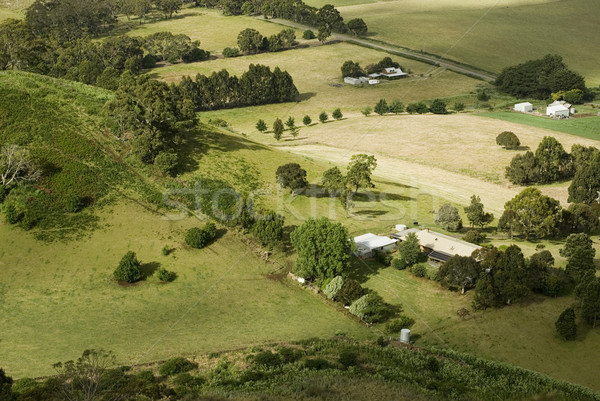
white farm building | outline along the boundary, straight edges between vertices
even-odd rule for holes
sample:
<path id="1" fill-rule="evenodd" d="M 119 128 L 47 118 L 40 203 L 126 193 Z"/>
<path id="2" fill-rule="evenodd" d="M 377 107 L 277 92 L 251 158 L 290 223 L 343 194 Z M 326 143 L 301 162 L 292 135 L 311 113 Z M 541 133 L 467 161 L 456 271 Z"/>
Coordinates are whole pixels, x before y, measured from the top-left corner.
<path id="1" fill-rule="evenodd" d="M 529 102 L 522 102 L 524 103 L 519 103 L 514 105 L 514 110 L 518 112 L 528 113 L 533 111 L 533 105 Z"/>
<path id="2" fill-rule="evenodd" d="M 410 229 L 405 229 L 391 235 L 401 241 L 405 241 L 408 233 L 414 233 L 419 241 L 422 251 L 426 253 L 431 261 L 438 263 L 443 263 L 455 255 L 468 257 L 476 250 L 481 248 L 480 246 L 446 235 L 425 229 L 421 230 L 412 228 Z"/>
<path id="3" fill-rule="evenodd" d="M 546 110 L 546 114 L 547 116 L 556 117 L 568 117 L 570 113 L 570 112 L 569 108 L 559 104 L 560 105 L 549 105 Z"/>
<path id="4" fill-rule="evenodd" d="M 369 82 L 369 78 L 365 77 L 360 77 L 356 78 L 352 77 L 344 77 L 344 82 L 348 84 L 355 85 L 355 86 L 362 85 Z"/>
<path id="5" fill-rule="evenodd" d="M 386 252 L 393 252 L 396 248 L 396 244 L 397 240 L 384 236 L 379 236 L 371 233 L 367 233 L 353 238 L 357 248 L 357 254 L 359 258 L 368 258 L 373 257 L 375 251 Z"/>

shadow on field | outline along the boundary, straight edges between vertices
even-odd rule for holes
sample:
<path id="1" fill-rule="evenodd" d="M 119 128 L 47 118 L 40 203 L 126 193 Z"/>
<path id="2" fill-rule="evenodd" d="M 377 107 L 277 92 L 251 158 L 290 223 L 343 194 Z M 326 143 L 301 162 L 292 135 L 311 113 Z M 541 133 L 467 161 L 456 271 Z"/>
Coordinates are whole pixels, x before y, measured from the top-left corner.
<path id="1" fill-rule="evenodd" d="M 316 96 L 316 93 L 314 92 L 307 92 L 299 94 L 298 98 L 298 101 L 305 101 L 310 99 L 315 96 Z"/>
<path id="2" fill-rule="evenodd" d="M 146 263 L 143 263 L 141 266 L 142 280 L 144 280 L 153 275 L 156 270 L 160 267 L 160 263 L 158 262 L 150 262 Z"/>
<path id="3" fill-rule="evenodd" d="M 378 262 L 374 259 L 359 259 L 353 256 L 351 260 L 350 266 L 348 272 L 348 277 L 352 278 L 362 284 L 367 281 L 370 277 L 378 274 L 380 269 L 386 268 L 382 264 Z"/>
<path id="4" fill-rule="evenodd" d="M 370 202 L 393 201 L 415 201 L 415 198 L 394 193 L 380 192 L 362 192 L 356 194 L 352 196 L 352 201 L 357 202 Z"/>
<path id="5" fill-rule="evenodd" d="M 282 245 L 283 250 L 286 255 L 286 256 L 290 256 L 294 254 L 295 251 L 291 243 L 291 238 L 290 240 L 291 233 L 299 226 L 295 225 L 292 225 L 288 226 L 284 226 L 283 228 Z"/>

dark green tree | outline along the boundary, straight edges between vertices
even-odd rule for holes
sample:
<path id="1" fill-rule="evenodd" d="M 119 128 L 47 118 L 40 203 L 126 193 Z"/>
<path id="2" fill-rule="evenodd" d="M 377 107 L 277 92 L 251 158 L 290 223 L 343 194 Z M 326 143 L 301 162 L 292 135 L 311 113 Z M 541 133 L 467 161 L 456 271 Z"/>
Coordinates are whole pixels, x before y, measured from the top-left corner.
<path id="1" fill-rule="evenodd" d="M 335 223 L 323 217 L 318 219 L 310 218 L 292 232 L 291 237 L 291 242 L 297 253 L 295 272 L 300 276 L 309 279 L 316 279 L 323 280 L 345 274 L 350 265 L 350 260 L 352 249 L 347 229 L 339 223 Z"/>
<path id="2" fill-rule="evenodd" d="M 585 280 L 590 276 L 594 276 L 595 272 L 594 257 L 596 252 L 588 235 L 584 233 L 580 233 L 578 234 L 572 234 L 568 237 L 564 247 L 560 249 L 560 255 L 567 258 L 568 262 L 565 270 L 570 277 L 572 277 L 576 284 L 578 284 Z"/>
<path id="3" fill-rule="evenodd" d="M 307 173 L 306 170 L 302 169 L 298 163 L 289 163 L 278 167 L 276 174 L 276 179 L 279 185 L 283 188 L 290 188 L 292 191 L 292 193 L 300 189 L 306 188 L 308 184 L 306 177 Z"/>
<path id="4" fill-rule="evenodd" d="M 312 120 L 310 116 L 306 115 L 305 115 L 302 120 L 304 125 L 307 126 L 309 126 L 312 122 Z"/>
<path id="5" fill-rule="evenodd" d="M 349 305 L 353 302 L 358 299 L 364 294 L 364 290 L 358 281 L 351 279 L 345 279 L 342 286 L 336 295 L 336 300 L 344 305 Z"/>
<path id="6" fill-rule="evenodd" d="M 420 103 L 411 103 L 406 107 L 406 111 L 410 114 L 418 113 L 419 114 L 424 114 L 428 112 L 429 111 L 429 107 L 423 102 L 418 102 Z"/>
<path id="7" fill-rule="evenodd" d="M 339 120 L 343 118 L 343 115 L 340 109 L 341 108 L 336 108 L 332 113 L 332 117 L 337 120 Z"/>
<path id="8" fill-rule="evenodd" d="M 180 11 L 183 3 L 179 0 L 153 0 L 154 6 L 163 13 L 166 19 L 172 18 L 173 13 L 176 13 Z"/>
<path id="9" fill-rule="evenodd" d="M 319 115 L 319 120 L 321 123 L 325 123 L 328 119 L 328 114 L 325 112 L 321 112 Z"/>
<path id="10" fill-rule="evenodd" d="M 316 36 L 313 31 L 309 29 L 310 30 L 305 30 L 303 33 L 303 39 L 309 40 L 311 39 L 315 39 L 316 37 Z"/>
<path id="11" fill-rule="evenodd" d="M 467 257 L 455 255 L 441 266 L 438 272 L 438 278 L 443 286 L 461 288 L 461 294 L 464 294 L 467 289 L 474 287 L 480 274 L 481 269 L 478 263 L 471 257 Z"/>
<path id="12" fill-rule="evenodd" d="M 465 212 L 470 223 L 471 227 L 478 226 L 482 228 L 486 225 L 492 222 L 494 217 L 492 213 L 487 213 L 484 211 L 484 207 L 479 197 L 475 195 L 472 195 L 470 204 L 468 207 L 464 207 L 464 212 Z"/>
<path id="13" fill-rule="evenodd" d="M 377 161 L 373 155 L 360 154 L 352 155 L 348 168 L 346 178 L 348 185 L 354 188 L 354 193 L 355 195 L 360 187 L 373 187 L 371 176 L 372 172 L 377 166 Z"/>
<path id="14" fill-rule="evenodd" d="M 522 232 L 523 229 L 518 216 L 516 212 L 512 210 L 505 210 L 499 220 L 498 225 L 498 230 L 509 234 L 511 241 L 515 232 Z"/>
<path id="15" fill-rule="evenodd" d="M 518 149 L 520 145 L 520 141 L 518 137 L 514 133 L 510 131 L 504 131 L 496 137 L 496 143 L 501 146 L 507 149 L 511 150 Z"/>
<path id="16" fill-rule="evenodd" d="M 0 367 L 0 401 L 12 401 L 16 399 L 16 395 L 12 391 L 13 379 L 5 374 L 5 371 Z"/>
<path id="17" fill-rule="evenodd" d="M 415 233 L 409 233 L 406 237 L 406 239 L 398 244 L 399 257 L 405 262 L 404 265 L 409 267 L 421 261 L 422 255 L 419 239 L 417 237 Z"/>
<path id="18" fill-rule="evenodd" d="M 528 240 L 532 235 L 538 238 L 544 237 L 554 233 L 561 218 L 561 210 L 559 202 L 554 199 L 542 194 L 540 190 L 536 188 L 527 188 L 505 204 L 505 212 L 512 209 L 517 224 L 515 228 L 519 230 L 525 237 Z"/>
<path id="19" fill-rule="evenodd" d="M 600 319 L 600 278 L 591 275 L 588 279 L 576 287 L 575 294 L 579 303 L 580 314 L 583 319 L 594 328 L 595 328 Z"/>
<path id="20" fill-rule="evenodd" d="M 505 175 L 511 183 L 519 185 L 528 185 L 540 181 L 540 168 L 533 152 L 528 151 L 524 154 L 515 155 L 511 161 L 510 165 L 506 167 Z"/>
<path id="21" fill-rule="evenodd" d="M 573 164 L 570 155 L 566 152 L 561 144 L 553 137 L 544 137 L 537 149 L 535 153 L 535 156 L 539 170 L 539 183 L 550 183 L 562 179 L 572 178 L 573 172 Z"/>
<path id="22" fill-rule="evenodd" d="M 591 161 L 594 155 L 600 153 L 599 149 L 595 147 L 591 146 L 585 146 L 577 144 L 573 144 L 571 148 L 571 158 L 572 156 L 575 171 L 579 170 L 586 165 Z"/>
<path id="23" fill-rule="evenodd" d="M 366 34 L 368 30 L 367 26 L 363 19 L 359 18 L 356 18 L 349 21 L 348 20 L 347 26 L 349 31 L 355 36 L 362 36 Z"/>
<path id="24" fill-rule="evenodd" d="M 256 53 L 260 51 L 263 43 L 263 37 L 256 29 L 248 28 L 243 30 L 238 34 L 237 41 L 238 46 L 241 51 L 246 54 L 251 54 Z"/>
<path id="25" fill-rule="evenodd" d="M 318 28 L 317 39 L 318 40 L 322 43 L 324 44 L 327 39 L 331 34 L 331 29 L 325 26 L 322 26 Z"/>
<path id="26" fill-rule="evenodd" d="M 283 29 L 278 35 L 282 44 L 283 48 L 288 48 L 294 46 L 296 43 L 297 45 L 295 31 L 290 28 L 286 28 L 288 29 Z"/>
<path id="27" fill-rule="evenodd" d="M 529 289 L 539 293 L 543 292 L 551 270 L 554 264 L 554 258 L 549 250 L 543 250 L 532 255 L 528 261 L 527 270 L 527 280 Z"/>
<path id="28" fill-rule="evenodd" d="M 462 227 L 462 220 L 460 216 L 457 208 L 448 203 L 444 203 L 440 208 L 435 219 L 436 224 L 438 224 L 446 230 L 451 231 L 459 231 Z"/>
<path id="29" fill-rule="evenodd" d="M 188 245 L 196 249 L 200 249 L 208 245 L 216 236 L 216 226 L 211 222 L 207 222 L 202 228 L 196 227 L 191 228 L 186 232 L 185 241 Z"/>
<path id="30" fill-rule="evenodd" d="M 284 129 L 282 121 L 278 118 L 277 117 L 273 124 L 273 126 L 274 138 L 278 141 L 280 140 Z"/>
<path id="31" fill-rule="evenodd" d="M 284 217 L 272 211 L 265 211 L 260 215 L 256 216 L 254 225 L 252 227 L 252 232 L 261 243 L 262 245 L 270 248 L 274 247 L 282 241 L 283 237 Z"/>
<path id="32" fill-rule="evenodd" d="M 571 307 L 564 310 L 560 315 L 555 324 L 556 329 L 560 337 L 565 340 L 570 341 L 575 339 L 577 334 L 576 316 L 574 308 Z"/>
<path id="33" fill-rule="evenodd" d="M 260 118 L 256 124 L 256 129 L 260 132 L 262 133 L 266 131 L 267 130 L 267 126 L 264 120 L 261 119 Z"/>
<path id="34" fill-rule="evenodd" d="M 341 67 L 342 77 L 352 77 L 357 78 L 365 75 L 364 71 L 363 71 L 358 63 L 354 62 L 351 60 L 346 60 Z"/>
<path id="35" fill-rule="evenodd" d="M 295 124 L 295 119 L 291 116 L 286 120 L 285 124 L 288 128 L 288 129 L 292 130 L 296 127 Z"/>
<path id="36" fill-rule="evenodd" d="M 323 189 L 327 191 L 330 196 L 340 196 L 344 191 L 346 187 L 346 179 L 341 172 L 338 167 L 332 167 L 324 172 L 321 180 Z"/>
<path id="37" fill-rule="evenodd" d="M 443 100 L 439 99 L 434 99 L 430 107 L 429 106 L 429 111 L 434 114 L 447 114 L 448 112 L 446 108 L 446 104 Z"/>
<path id="38" fill-rule="evenodd" d="M 400 100 L 396 99 L 397 100 L 392 101 L 390 105 L 389 106 L 389 112 L 396 114 L 402 113 L 404 110 L 404 105 Z"/>
<path id="39" fill-rule="evenodd" d="M 576 165 L 579 165 L 572 181 L 568 189 L 569 194 L 568 201 L 570 202 L 585 203 L 589 204 L 599 198 L 598 190 L 600 192 L 600 152 L 595 151 L 587 163 L 582 161 L 578 162 L 576 158 Z"/>
<path id="40" fill-rule="evenodd" d="M 389 107 L 386 100 L 384 99 L 380 99 L 374 108 L 375 113 L 381 115 L 385 114 L 389 112 Z"/>
<path id="41" fill-rule="evenodd" d="M 113 274 L 116 280 L 131 283 L 138 281 L 142 278 L 141 265 L 137 258 L 135 253 L 129 250 L 123 257 L 120 262 L 118 266 L 115 270 Z"/>
<path id="42" fill-rule="evenodd" d="M 575 232 L 594 233 L 597 231 L 600 225 L 599 214 L 600 210 L 589 205 L 581 203 L 571 203 L 567 209 L 563 211 L 563 216 L 564 222 L 567 227 L 568 232 L 575 233 Z"/>

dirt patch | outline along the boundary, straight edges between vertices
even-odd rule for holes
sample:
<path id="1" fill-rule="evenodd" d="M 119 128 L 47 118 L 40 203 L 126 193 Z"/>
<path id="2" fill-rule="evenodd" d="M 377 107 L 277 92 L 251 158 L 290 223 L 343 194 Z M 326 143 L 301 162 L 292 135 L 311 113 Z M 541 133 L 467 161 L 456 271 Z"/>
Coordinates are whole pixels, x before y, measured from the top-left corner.
<path id="1" fill-rule="evenodd" d="M 117 284 L 122 287 L 132 287 L 139 286 L 143 284 L 143 281 L 139 281 L 131 283 L 124 281 L 117 281 Z"/>

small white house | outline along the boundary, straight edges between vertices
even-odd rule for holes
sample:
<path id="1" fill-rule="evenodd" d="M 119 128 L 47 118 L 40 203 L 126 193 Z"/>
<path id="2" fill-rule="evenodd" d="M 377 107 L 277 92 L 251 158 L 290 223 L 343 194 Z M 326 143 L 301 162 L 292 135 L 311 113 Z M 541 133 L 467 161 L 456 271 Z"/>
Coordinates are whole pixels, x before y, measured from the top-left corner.
<path id="1" fill-rule="evenodd" d="M 385 68 L 380 75 L 388 79 L 396 79 L 405 76 L 409 75 L 408 74 L 404 72 L 399 68 L 392 67 L 386 68 Z"/>
<path id="2" fill-rule="evenodd" d="M 381 82 L 377 79 L 369 79 L 368 83 L 370 84 L 368 85 L 376 85 L 380 83 Z"/>
<path id="3" fill-rule="evenodd" d="M 352 77 L 344 77 L 344 82 L 348 84 L 355 85 L 361 85 L 369 82 L 369 78 L 365 77 L 360 77 L 356 78 Z"/>
<path id="4" fill-rule="evenodd" d="M 547 116 L 563 118 L 569 116 L 570 112 L 569 108 L 566 107 L 560 104 L 558 105 L 552 105 L 548 106 L 546 110 L 546 114 Z"/>
<path id="5" fill-rule="evenodd" d="M 519 103 L 514 105 L 514 110 L 518 112 L 528 113 L 533 111 L 533 105 L 529 102 L 522 102 L 524 103 Z"/>
<path id="6" fill-rule="evenodd" d="M 368 258 L 373 257 L 375 251 L 388 252 L 393 252 L 396 248 L 396 244 L 397 240 L 384 236 L 379 236 L 371 233 L 367 233 L 354 238 L 354 241 L 357 247 L 357 253 L 360 258 Z"/>

